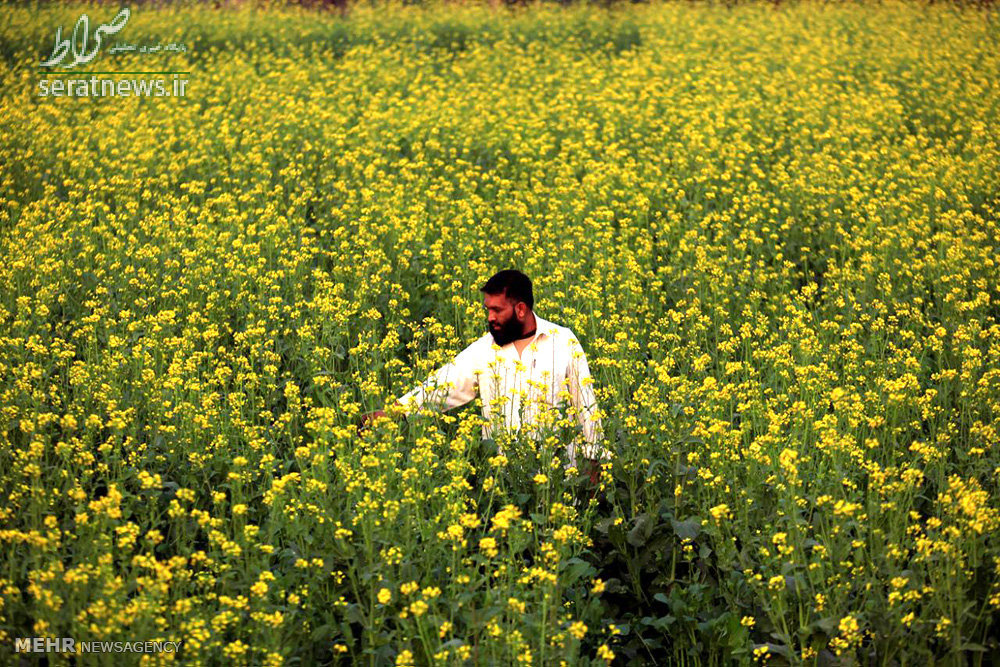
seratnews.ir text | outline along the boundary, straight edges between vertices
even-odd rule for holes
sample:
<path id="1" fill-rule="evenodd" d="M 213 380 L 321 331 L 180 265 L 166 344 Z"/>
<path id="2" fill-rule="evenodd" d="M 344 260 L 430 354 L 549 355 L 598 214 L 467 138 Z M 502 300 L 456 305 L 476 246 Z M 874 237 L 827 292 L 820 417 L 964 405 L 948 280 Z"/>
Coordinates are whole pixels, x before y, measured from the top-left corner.
<path id="1" fill-rule="evenodd" d="M 186 95 L 189 79 L 175 74 L 169 79 L 161 77 L 147 78 L 112 78 L 92 75 L 88 78 L 43 78 L 38 83 L 38 97 L 182 97 Z"/>

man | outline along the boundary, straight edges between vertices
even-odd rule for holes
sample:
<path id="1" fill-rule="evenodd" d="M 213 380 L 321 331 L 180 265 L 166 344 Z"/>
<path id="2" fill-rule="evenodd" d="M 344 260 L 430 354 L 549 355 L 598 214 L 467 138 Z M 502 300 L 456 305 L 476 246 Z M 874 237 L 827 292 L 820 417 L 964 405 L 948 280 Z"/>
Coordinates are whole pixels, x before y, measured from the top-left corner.
<path id="1" fill-rule="evenodd" d="M 545 320 L 533 312 L 534 300 L 530 278 L 518 270 L 503 270 L 491 277 L 482 287 L 489 331 L 458 354 L 454 360 L 437 371 L 426 382 L 396 400 L 408 417 L 423 405 L 440 410 L 449 410 L 466 404 L 481 394 L 484 421 L 483 438 L 490 437 L 495 426 L 515 431 L 523 427 L 529 436 L 538 438 L 538 431 L 533 428 L 555 406 L 566 402 L 574 409 L 583 437 L 582 457 L 586 462 L 583 468 L 595 483 L 600 473 L 599 460 L 611 457 L 601 443 L 603 436 L 597 403 L 586 358 L 578 340 L 571 330 Z M 570 465 L 578 465 L 575 441 L 566 448 Z M 363 424 L 387 414 L 380 410 L 362 416 Z"/>

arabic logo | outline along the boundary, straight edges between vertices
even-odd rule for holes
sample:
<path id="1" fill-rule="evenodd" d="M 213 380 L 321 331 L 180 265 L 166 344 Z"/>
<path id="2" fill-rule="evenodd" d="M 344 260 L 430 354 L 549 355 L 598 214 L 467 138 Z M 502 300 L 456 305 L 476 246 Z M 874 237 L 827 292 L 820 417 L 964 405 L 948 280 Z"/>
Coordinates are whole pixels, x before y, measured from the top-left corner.
<path id="1" fill-rule="evenodd" d="M 87 14 L 82 14 L 77 21 L 70 39 L 62 39 L 62 26 L 57 27 L 54 47 L 49 59 L 39 63 L 43 67 L 50 67 L 61 65 L 66 68 L 72 68 L 79 64 L 85 64 L 91 62 L 97 55 L 101 47 L 103 36 L 118 33 L 126 24 L 130 16 L 129 8 L 122 8 L 110 23 L 99 25 L 93 33 L 93 49 L 88 52 L 88 42 L 90 35 L 89 27 L 90 23 Z M 71 52 L 74 59 L 68 64 L 63 64 L 64 59 Z"/>

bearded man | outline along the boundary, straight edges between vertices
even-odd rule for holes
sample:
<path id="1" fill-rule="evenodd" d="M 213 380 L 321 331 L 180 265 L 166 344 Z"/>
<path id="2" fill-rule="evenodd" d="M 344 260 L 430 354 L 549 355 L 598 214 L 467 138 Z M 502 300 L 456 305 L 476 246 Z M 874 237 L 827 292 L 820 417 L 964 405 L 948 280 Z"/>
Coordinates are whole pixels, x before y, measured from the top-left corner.
<path id="1" fill-rule="evenodd" d="M 484 296 L 488 332 L 467 347 L 426 381 L 395 401 L 408 418 L 423 406 L 444 412 L 464 405 L 481 395 L 484 421 L 483 438 L 492 437 L 495 428 L 503 428 L 540 439 L 542 430 L 536 427 L 545 413 L 554 407 L 567 404 L 575 415 L 583 436 L 579 453 L 576 439 L 567 446 L 567 457 L 570 465 L 577 466 L 578 453 L 582 454 L 583 470 L 596 482 L 600 469 L 599 461 L 610 459 L 610 454 L 602 444 L 603 432 L 591 375 L 583 349 L 574 333 L 569 329 L 546 320 L 534 313 L 532 283 L 524 273 L 510 269 L 497 272 L 480 289 Z M 380 410 L 362 416 L 363 425 L 387 413 Z"/>

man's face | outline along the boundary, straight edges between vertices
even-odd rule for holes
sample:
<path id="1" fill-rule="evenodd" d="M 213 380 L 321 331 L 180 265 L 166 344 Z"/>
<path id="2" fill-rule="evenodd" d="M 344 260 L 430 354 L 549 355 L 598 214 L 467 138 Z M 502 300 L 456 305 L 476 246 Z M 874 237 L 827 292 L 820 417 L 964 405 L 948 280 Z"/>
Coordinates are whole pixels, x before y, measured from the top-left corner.
<path id="1" fill-rule="evenodd" d="M 524 314 L 527 308 L 522 302 L 515 302 L 509 299 L 504 295 L 491 295 L 487 294 L 484 298 L 484 306 L 487 312 L 487 329 L 492 335 L 497 345 L 502 346 L 511 342 L 523 334 Z"/>

